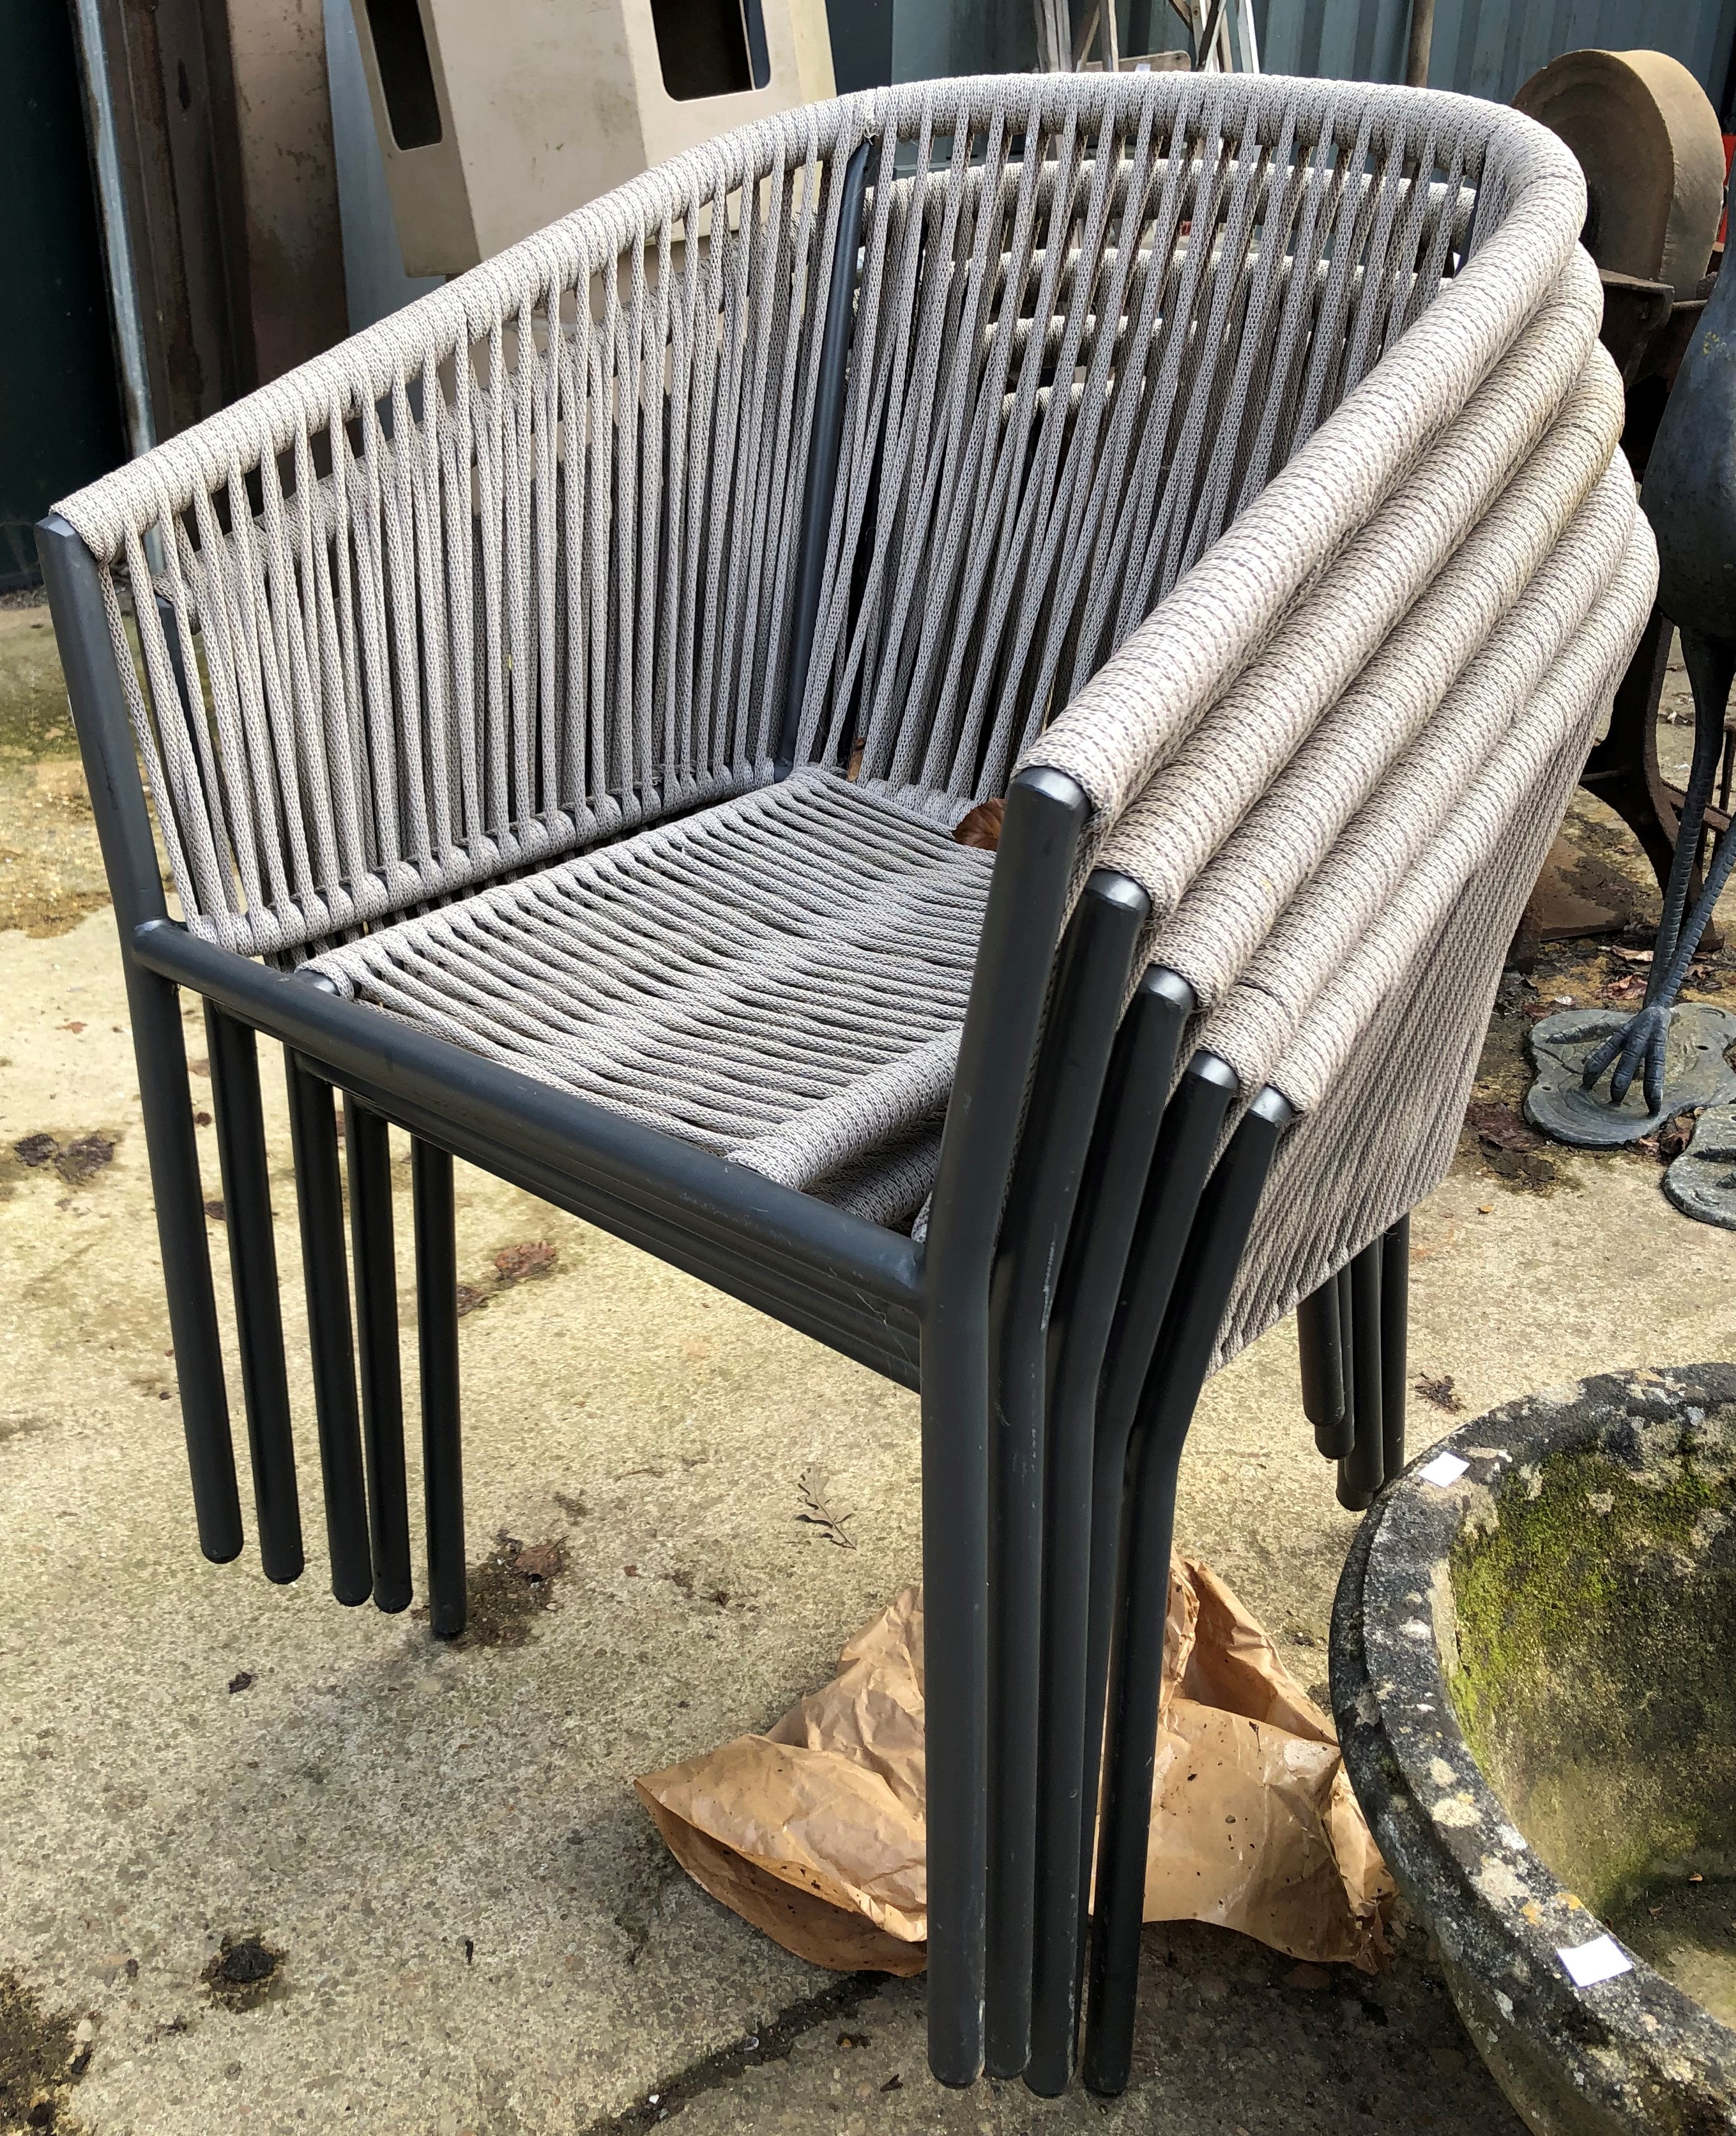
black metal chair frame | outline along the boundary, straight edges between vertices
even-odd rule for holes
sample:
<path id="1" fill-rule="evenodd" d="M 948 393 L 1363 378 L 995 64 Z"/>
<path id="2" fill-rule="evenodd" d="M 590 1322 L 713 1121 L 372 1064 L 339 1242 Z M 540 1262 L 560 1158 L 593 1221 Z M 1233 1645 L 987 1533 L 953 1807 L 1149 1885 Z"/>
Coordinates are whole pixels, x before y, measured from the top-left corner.
<path id="1" fill-rule="evenodd" d="M 1099 869 L 1069 907 L 1088 799 L 1056 771 L 1027 769 L 1011 784 L 925 1240 L 922 1244 L 192 934 L 169 915 L 95 559 L 70 524 L 51 516 L 36 534 L 120 936 L 201 1548 L 217 1563 L 235 1558 L 244 1541 L 180 1008 L 182 988 L 204 1001 L 257 1529 L 266 1576 L 293 1581 L 304 1565 L 257 1059 L 259 1034 L 284 1046 L 327 1536 L 337 1599 L 401 1610 L 412 1595 L 387 1123 L 410 1134 L 429 1607 L 436 1636 L 463 1629 L 465 1575 L 452 1159 L 461 1156 L 921 1393 L 927 1669 L 930 2067 L 943 2083 L 969 2084 L 983 2067 L 1049 2094 L 1064 2089 L 1076 2058 L 1099 1756 L 1108 1716 L 1084 2066 L 1093 2089 L 1118 2092 L 1128 2075 L 1176 1468 L 1272 1160 L 1291 1114 L 1275 1090 L 1255 1093 L 1215 1166 L 1238 1088 L 1223 1062 L 1196 1056 L 1166 1101 L 1195 1001 L 1182 980 L 1154 968 L 1127 994 L 1148 900 L 1130 879 Z M 1307 1309 L 1312 1413 L 1323 1434 L 1337 1357 L 1331 1443 L 1360 1490 L 1401 1464 L 1403 1363 L 1384 1368 L 1389 1427 L 1381 1444 L 1380 1268 L 1402 1308 L 1402 1255 L 1355 1264 L 1350 1365 L 1326 1316 L 1344 1280 L 1329 1282 Z M 780 771 L 790 768 L 838 458 L 856 251 L 841 242 L 812 437 Z M 861 227 L 866 148 L 846 173 L 844 228 Z M 347 1262 L 334 1090 L 342 1094 L 350 1201 Z"/>

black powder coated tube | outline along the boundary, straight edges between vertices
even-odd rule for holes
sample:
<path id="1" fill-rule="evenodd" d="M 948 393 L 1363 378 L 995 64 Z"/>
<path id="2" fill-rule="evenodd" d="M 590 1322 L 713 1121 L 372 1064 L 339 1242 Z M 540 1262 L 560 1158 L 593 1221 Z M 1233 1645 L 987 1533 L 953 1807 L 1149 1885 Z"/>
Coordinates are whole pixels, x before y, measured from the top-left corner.
<path id="1" fill-rule="evenodd" d="M 841 445 L 849 356 L 854 327 L 854 286 L 861 238 L 870 145 L 866 140 L 851 154 L 844 169 L 837 228 L 831 269 L 799 535 L 784 709 L 777 741 L 777 764 L 780 775 L 792 769 L 817 624 Z"/>
<path id="2" fill-rule="evenodd" d="M 305 1566 L 282 1324 L 280 1294 L 255 1038 L 253 1031 L 207 1002 L 205 1014 L 214 1109 L 262 1570 L 279 1585 L 294 1581 Z"/>
<path id="3" fill-rule="evenodd" d="M 428 1581 L 431 1630 L 437 1638 L 456 1638 L 466 1623 L 466 1566 L 460 1410 L 454 1198 L 452 1158 L 419 1137 L 411 1143 Z"/>
<path id="4" fill-rule="evenodd" d="M 177 1377 L 201 1549 L 210 1561 L 225 1563 L 240 1554 L 243 1534 L 178 993 L 167 975 L 155 973 L 136 954 L 136 931 L 150 924 L 170 925 L 95 558 L 67 521 L 51 514 L 36 529 L 37 547 L 119 935 Z"/>
<path id="5" fill-rule="evenodd" d="M 1337 1461 L 1350 1452 L 1354 1434 L 1346 1405 L 1345 1362 L 1338 1308 L 1337 1277 L 1330 1275 L 1314 1293 L 1302 1300 L 1297 1308 L 1298 1343 L 1304 1410 L 1314 1429 L 1317 1449 L 1326 1459 Z"/>
<path id="6" fill-rule="evenodd" d="M 1409 1274 L 1409 1217 L 1407 1214 L 1385 1232 L 1381 1248 L 1381 1311 L 1383 1483 L 1399 1474 L 1404 1467 L 1408 1361 L 1408 1306 Z"/>
<path id="7" fill-rule="evenodd" d="M 344 1101 L 346 1157 L 361 1379 L 362 1444 L 366 1480 L 375 1604 L 381 1610 L 394 1614 L 407 1607 L 412 1594 L 389 1137 L 386 1121 L 348 1094 Z"/>
<path id="8" fill-rule="evenodd" d="M 332 1589 L 338 1601 L 355 1606 L 370 1599 L 372 1579 L 343 1229 L 342 1200 L 333 1090 L 293 1051 L 286 1048 L 285 1059 L 293 1153 L 297 1184 L 305 1291 Z"/>
<path id="9" fill-rule="evenodd" d="M 1074 2070 L 1085 1925 L 1082 1881 L 1089 1873 L 1089 1847 L 1081 1842 L 1096 1802 L 1085 1800 L 1087 1687 L 1093 1471 L 1099 1388 L 1114 1315 L 1180 1046 L 1196 1000 L 1176 974 L 1153 967 L 1142 978 L 1118 1035 L 1050 1326 L 1042 1676 L 1030 2048 L 1024 2081 L 1039 2096 L 1060 2095 Z"/>
<path id="10" fill-rule="evenodd" d="M 955 1088 L 972 1096 L 948 1110 L 924 1256 L 927 1302 L 922 1331 L 922 1490 L 926 1621 L 929 2066 L 938 2081 L 958 2087 L 972 2083 L 982 2067 L 985 2039 L 987 1847 L 989 1612 L 992 1558 L 989 1522 L 991 1273 L 1055 952 L 1065 922 L 1074 856 L 1089 805 L 1083 789 L 1061 774 L 1034 766 L 1012 780 L 961 1042 Z"/>
<path id="11" fill-rule="evenodd" d="M 1090 1957 L 1090 1988 L 1082 2070 L 1088 2087 L 1101 2095 L 1118 2095 L 1130 2077 L 1177 1477 L 1182 1451 L 1273 1157 L 1292 1114 L 1287 1100 L 1269 1087 L 1253 1100 L 1200 1197 L 1153 1362 L 1142 1394 L 1128 1464 L 1127 1540 L 1118 1595 L 1109 1703 L 1109 1733 Z"/>
<path id="12" fill-rule="evenodd" d="M 1052 1006 L 1045 1021 L 1023 1138 L 1013 1172 L 990 1289 L 991 1386 L 988 1878 L 986 1937 L 985 2068 L 992 2076 L 1011 2078 L 1025 2073 L 1030 2047 L 1043 1646 L 1048 1335 L 1055 1297 L 1140 931 L 1151 907 L 1147 896 L 1127 878 L 1103 870 L 1089 878 L 1064 939 Z"/>
<path id="13" fill-rule="evenodd" d="M 1355 1256 L 1350 1265 L 1351 1331 L 1346 1350 L 1350 1366 L 1355 1426 L 1354 1446 L 1341 1465 L 1337 1496 L 1340 1503 L 1350 1510 L 1365 1510 L 1380 1488 L 1384 1465 L 1383 1425 L 1382 1241 L 1378 1238 Z"/>

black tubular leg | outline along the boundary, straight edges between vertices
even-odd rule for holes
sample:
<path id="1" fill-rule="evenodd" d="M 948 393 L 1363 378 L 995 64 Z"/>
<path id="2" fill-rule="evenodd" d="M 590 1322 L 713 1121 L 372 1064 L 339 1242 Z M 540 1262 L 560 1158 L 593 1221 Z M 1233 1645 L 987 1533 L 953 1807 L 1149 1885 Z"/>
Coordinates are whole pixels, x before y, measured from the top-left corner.
<path id="1" fill-rule="evenodd" d="M 281 1316 L 280 1295 L 255 1038 L 253 1031 L 206 1003 L 206 1027 L 261 1562 L 267 1578 L 281 1585 L 294 1581 L 305 1567 Z"/>
<path id="2" fill-rule="evenodd" d="M 922 1335 L 922 1473 L 925 1610 L 933 1631 L 926 1652 L 929 2065 L 937 2080 L 956 2086 L 973 2083 L 983 2063 L 987 1866 L 989 1328 L 990 1271 L 1018 1129 L 1088 800 L 1082 789 L 1059 773 L 1037 768 L 1021 773 L 1011 785 L 946 1125 L 926 1246 L 927 1296 Z"/>
<path id="3" fill-rule="evenodd" d="M 1343 1449 L 1338 1459 L 1346 1461 L 1353 1449 L 1356 1435 L 1353 1296 L 1350 1266 L 1347 1263 L 1335 1277 L 1345 1413 L 1340 1442 Z"/>
<path id="4" fill-rule="evenodd" d="M 1383 1372 L 1381 1313 L 1382 1241 L 1377 1239 L 1357 1255 L 1350 1265 L 1351 1328 L 1346 1350 L 1350 1366 L 1355 1442 L 1340 1467 L 1337 1501 L 1349 1510 L 1365 1510 L 1380 1488 L 1384 1465 L 1382 1412 Z"/>
<path id="5" fill-rule="evenodd" d="M 851 343 L 853 337 L 855 282 L 870 144 L 865 140 L 852 153 L 845 168 L 821 352 L 800 528 L 785 700 L 776 746 L 776 768 L 780 777 L 792 769 L 811 659 L 841 453 Z"/>
<path id="6" fill-rule="evenodd" d="M 170 1326 L 201 1548 L 208 1560 L 224 1563 L 239 1555 L 244 1540 L 177 988 L 141 965 L 133 950 L 136 929 L 167 918 L 155 850 L 95 558 L 68 522 L 52 515 L 36 527 L 37 547 L 119 934 Z"/>
<path id="7" fill-rule="evenodd" d="M 1092 1489 L 1098 1397 L 1105 1352 L 1176 1061 L 1195 997 L 1176 974 L 1153 968 L 1141 980 L 1118 1036 L 1050 1327 L 1039 1787 L 1030 2049 L 1024 2080 L 1040 2096 L 1060 2095 L 1074 2068 L 1082 1946 L 1082 1848 Z"/>
<path id="8" fill-rule="evenodd" d="M 1273 1158 L 1291 1118 L 1291 1108 L 1269 1088 L 1251 1104 L 1204 1192 L 1165 1320 L 1157 1357 L 1142 1392 L 1134 1445 L 1130 1452 L 1130 1546 L 1118 1606 L 1108 1751 L 1090 1959 L 1091 1981 L 1084 2061 L 1084 2081 L 1098 2095 L 1118 2095 L 1130 2076 L 1177 1474 L 1181 1453 Z"/>
<path id="9" fill-rule="evenodd" d="M 451 1156 L 418 1138 L 411 1144 L 429 1597 L 431 1629 L 435 1637 L 453 1638 L 463 1632 L 466 1619 L 466 1567 L 460 1417 L 454 1194 Z"/>
<path id="10" fill-rule="evenodd" d="M 1313 1427 L 1317 1450 L 1328 1460 L 1341 1460 L 1350 1450 L 1352 1437 L 1346 1402 L 1345 1361 L 1339 1318 L 1337 1279 L 1331 1275 L 1297 1307 L 1298 1344 L 1304 1410 Z"/>
<path id="11" fill-rule="evenodd" d="M 1190 1252 L 1200 1202 L 1237 1083 L 1231 1070 L 1215 1057 L 1200 1054 L 1189 1065 L 1166 1109 L 1118 1307 L 1103 1372 L 1093 1448 L 1079 1881 L 1083 1901 L 1089 1904 L 1118 1586 L 1127 1559 L 1127 1493 L 1130 1444 L 1186 1254 Z"/>
<path id="12" fill-rule="evenodd" d="M 288 1048 L 285 1061 L 315 1401 L 333 1594 L 340 1602 L 354 1606 L 369 1600 L 372 1581 L 343 1234 L 342 1200 L 332 1088 Z"/>
<path id="13" fill-rule="evenodd" d="M 361 1379 L 362 1437 L 376 1606 L 395 1613 L 407 1607 L 412 1594 L 389 1139 L 386 1122 L 377 1114 L 347 1095 L 344 1102 L 346 1157 Z"/>
<path id="14" fill-rule="evenodd" d="M 1030 2036 L 1042 1633 L 1047 1347 L 1055 1296 L 1140 930 L 1150 910 L 1149 897 L 1127 878 L 1100 871 L 1090 878 L 1067 931 L 1027 1111 L 1027 1127 L 1010 1186 L 990 1294 L 991 1385 L 988 1868 L 986 1926 L 985 2066 L 991 2075 L 1011 2079 L 1026 2070 Z"/>
<path id="15" fill-rule="evenodd" d="M 1407 1214 L 1385 1232 L 1381 1245 L 1381 1309 L 1383 1483 L 1399 1474 L 1404 1466 L 1408 1360 L 1408 1308 L 1409 1275 L 1409 1217 Z"/>

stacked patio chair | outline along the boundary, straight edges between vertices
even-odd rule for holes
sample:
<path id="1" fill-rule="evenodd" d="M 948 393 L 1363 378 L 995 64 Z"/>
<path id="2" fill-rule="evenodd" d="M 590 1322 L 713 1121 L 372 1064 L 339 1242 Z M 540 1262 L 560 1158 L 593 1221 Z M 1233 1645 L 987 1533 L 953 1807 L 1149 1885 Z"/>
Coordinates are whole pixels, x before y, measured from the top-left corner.
<path id="1" fill-rule="evenodd" d="M 921 1392 L 927 1628 L 930 2064 L 950 2084 L 989 2069 L 1056 2091 L 1073 2069 L 1084 1981 L 1087 2080 L 1113 2091 L 1127 2079 L 1176 1462 L 1208 1370 L 1306 1298 L 1310 1409 L 1354 1496 L 1398 1459 L 1405 1213 L 1445 1169 L 1509 932 L 1649 602 L 1653 558 L 1615 451 L 1621 387 L 1601 351 L 1578 168 L 1552 137 L 1507 110 L 1429 93 L 1245 77 L 1069 76 L 952 81 L 875 93 L 765 121 L 652 172 L 68 501 L 39 536 L 120 925 L 201 1546 L 222 1561 L 243 1543 L 177 990 L 205 999 L 261 1561 L 280 1580 L 303 1565 L 259 1100 L 257 1033 L 284 1045 L 329 1552 L 338 1598 L 403 1608 L 412 1588 L 386 1123 L 411 1135 L 429 1599 L 437 1633 L 462 1627 L 465 1585 L 450 1159 L 479 1163 Z M 997 854 L 953 837 L 968 811 L 1005 794 Z M 334 1087 L 342 1093 L 351 1238 L 346 1250 Z"/>

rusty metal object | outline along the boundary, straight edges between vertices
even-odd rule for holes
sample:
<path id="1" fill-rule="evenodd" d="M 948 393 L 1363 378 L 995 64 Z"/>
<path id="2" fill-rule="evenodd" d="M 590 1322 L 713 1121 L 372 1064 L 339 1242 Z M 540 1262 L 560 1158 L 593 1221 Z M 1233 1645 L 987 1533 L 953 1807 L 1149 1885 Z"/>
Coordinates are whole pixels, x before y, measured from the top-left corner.
<path id="1" fill-rule="evenodd" d="M 1704 273 L 1719 227 L 1725 175 L 1719 120 L 1698 81 L 1681 63 L 1661 51 L 1581 50 L 1563 55 L 1530 77 L 1513 99 L 1514 106 L 1549 128 L 1573 149 L 1587 177 L 1588 214 L 1583 240 L 1601 269 L 1669 284 L 1680 298 L 1690 295 Z"/>

